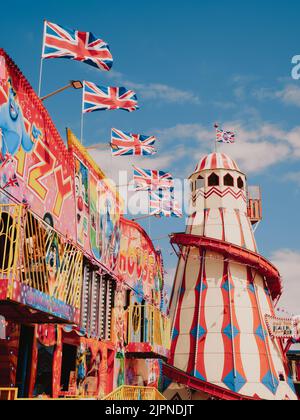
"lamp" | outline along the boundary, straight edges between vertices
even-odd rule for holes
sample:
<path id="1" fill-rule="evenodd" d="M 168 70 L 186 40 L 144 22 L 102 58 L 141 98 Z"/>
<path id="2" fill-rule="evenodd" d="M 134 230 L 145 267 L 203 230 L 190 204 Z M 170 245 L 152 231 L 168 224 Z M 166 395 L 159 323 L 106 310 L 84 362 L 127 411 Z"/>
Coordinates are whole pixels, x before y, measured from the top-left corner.
<path id="1" fill-rule="evenodd" d="M 76 90 L 84 89 L 83 88 L 83 82 L 81 81 L 75 80 L 71 80 L 69 84 L 47 95 L 41 98 L 40 97 L 41 101 L 45 101 L 45 100 L 58 94 L 68 89 L 72 88 Z"/>

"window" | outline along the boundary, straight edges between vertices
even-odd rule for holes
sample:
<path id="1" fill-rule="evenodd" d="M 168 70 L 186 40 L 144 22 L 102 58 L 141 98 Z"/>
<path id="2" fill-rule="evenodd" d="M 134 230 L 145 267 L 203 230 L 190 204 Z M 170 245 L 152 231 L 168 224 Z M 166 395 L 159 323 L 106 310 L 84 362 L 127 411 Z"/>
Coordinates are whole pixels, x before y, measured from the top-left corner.
<path id="1" fill-rule="evenodd" d="M 214 173 L 210 175 L 208 179 L 208 185 L 209 187 L 214 186 L 219 186 L 219 176 Z"/>
<path id="2" fill-rule="evenodd" d="M 203 177 L 201 176 L 200 175 L 196 181 L 195 186 L 196 184 L 196 190 L 197 190 L 201 189 L 205 187 L 205 181 Z"/>
<path id="3" fill-rule="evenodd" d="M 229 174 L 227 174 L 224 178 L 224 186 L 227 186 L 234 187 L 234 178 Z"/>
<path id="4" fill-rule="evenodd" d="M 285 382 L 285 374 L 281 372 L 279 372 L 279 378 L 280 382 Z"/>
<path id="5" fill-rule="evenodd" d="M 242 178 L 240 176 L 238 179 L 237 185 L 238 183 L 238 188 L 240 189 L 244 189 L 244 182 Z"/>

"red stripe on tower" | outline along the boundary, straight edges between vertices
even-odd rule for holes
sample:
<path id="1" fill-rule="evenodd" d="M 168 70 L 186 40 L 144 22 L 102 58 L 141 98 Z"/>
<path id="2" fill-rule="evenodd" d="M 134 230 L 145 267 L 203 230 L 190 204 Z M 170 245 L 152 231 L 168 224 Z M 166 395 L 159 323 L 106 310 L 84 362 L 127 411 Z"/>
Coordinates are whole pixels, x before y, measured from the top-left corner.
<path id="1" fill-rule="evenodd" d="M 194 376 L 201 380 L 207 381 L 206 365 L 205 360 L 205 350 L 207 335 L 208 328 L 207 327 L 205 311 L 208 287 L 206 271 L 206 262 L 205 257 L 206 253 L 204 250 L 202 254 L 203 258 L 203 270 L 202 284 L 200 292 L 199 312 L 198 325 L 197 350 L 196 358 L 195 363 L 195 371 Z"/>
<path id="2" fill-rule="evenodd" d="M 228 161 L 228 159 L 226 155 L 224 154 L 222 154 L 223 164 L 224 168 L 229 170 L 230 168 L 231 170 L 231 167 Z"/>
<path id="3" fill-rule="evenodd" d="M 182 282 L 179 294 L 179 299 L 176 311 L 176 317 L 175 322 L 173 328 L 173 333 L 171 339 L 172 339 L 170 357 L 170 364 L 174 364 L 177 346 L 180 333 L 181 316 L 182 306 L 186 289 L 186 277 L 187 265 L 185 265 L 185 268 Z M 189 250 L 186 257 L 188 259 L 190 254 Z"/>
<path id="4" fill-rule="evenodd" d="M 200 248 L 197 253 L 197 257 L 199 254 L 199 259 L 201 260 L 201 264 L 199 266 L 199 270 L 197 283 L 194 291 L 195 295 L 195 302 L 196 302 L 193 322 L 191 327 L 190 334 L 190 356 L 188 366 L 188 372 L 190 375 L 194 375 L 195 369 L 196 360 L 197 352 L 197 343 L 200 333 L 201 335 L 201 330 L 199 316 L 200 310 L 201 294 L 203 287 L 203 272 L 205 261 L 203 260 L 204 252 L 200 252 Z"/>

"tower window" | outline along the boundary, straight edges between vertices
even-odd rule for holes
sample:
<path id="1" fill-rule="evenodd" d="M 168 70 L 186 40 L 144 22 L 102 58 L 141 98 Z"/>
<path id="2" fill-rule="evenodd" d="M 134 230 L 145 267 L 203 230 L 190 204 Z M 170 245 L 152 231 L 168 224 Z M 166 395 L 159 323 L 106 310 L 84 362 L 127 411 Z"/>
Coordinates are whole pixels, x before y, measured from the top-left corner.
<path id="1" fill-rule="evenodd" d="M 229 174 L 227 174 L 224 178 L 224 185 L 227 186 L 234 187 L 234 178 Z"/>
<path id="2" fill-rule="evenodd" d="M 238 183 L 238 188 L 240 189 L 244 189 L 244 182 L 242 178 L 240 176 L 238 179 L 237 185 Z"/>
<path id="3" fill-rule="evenodd" d="M 208 185 L 209 187 L 214 186 L 219 186 L 220 183 L 219 176 L 214 173 L 210 175 L 208 179 Z"/>
<path id="4" fill-rule="evenodd" d="M 205 187 L 205 181 L 203 177 L 201 176 L 200 175 L 196 181 L 196 190 L 197 190 L 201 189 Z"/>

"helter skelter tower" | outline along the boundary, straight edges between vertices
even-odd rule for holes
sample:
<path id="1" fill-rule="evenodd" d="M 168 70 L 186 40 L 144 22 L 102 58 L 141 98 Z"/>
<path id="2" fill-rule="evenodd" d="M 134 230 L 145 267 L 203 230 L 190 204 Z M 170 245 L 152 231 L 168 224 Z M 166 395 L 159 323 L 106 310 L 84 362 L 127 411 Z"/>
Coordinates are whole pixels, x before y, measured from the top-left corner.
<path id="1" fill-rule="evenodd" d="M 251 197 L 247 188 L 246 177 L 232 159 L 222 153 L 214 153 L 203 158 L 190 178 L 192 189 L 192 213 L 185 234 L 174 234 L 171 238 L 172 245 L 179 250 L 179 261 L 171 301 L 170 311 L 173 322 L 173 333 L 170 365 L 190 376 L 237 394 L 271 400 L 276 399 L 296 399 L 295 393 L 281 342 L 271 339 L 266 324 L 266 315 L 275 316 L 274 303 L 282 294 L 282 285 L 279 272 L 272 264 L 259 254 L 254 235 L 253 225 L 261 219 L 261 204 L 260 195 Z"/>

